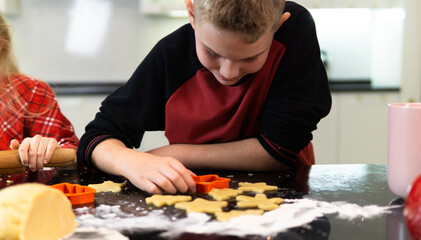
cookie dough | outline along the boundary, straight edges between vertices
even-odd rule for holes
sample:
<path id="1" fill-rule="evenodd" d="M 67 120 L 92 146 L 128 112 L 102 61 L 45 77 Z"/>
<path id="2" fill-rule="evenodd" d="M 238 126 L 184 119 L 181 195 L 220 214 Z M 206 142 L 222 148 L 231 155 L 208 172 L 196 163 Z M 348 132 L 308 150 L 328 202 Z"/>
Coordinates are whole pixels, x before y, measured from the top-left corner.
<path id="1" fill-rule="evenodd" d="M 88 187 L 91 187 L 95 189 L 97 193 L 98 192 L 120 192 L 122 187 L 125 185 L 125 182 L 121 183 L 117 183 L 112 181 L 104 181 L 103 183 L 99 184 L 89 184 Z"/>
<path id="2" fill-rule="evenodd" d="M 187 213 L 193 212 L 208 213 L 222 212 L 222 207 L 226 207 L 229 203 L 225 201 L 211 201 L 200 198 L 198 198 L 191 202 L 184 202 L 176 203 L 174 208 L 186 210 Z"/>
<path id="3" fill-rule="evenodd" d="M 156 206 L 156 207 L 160 207 L 166 205 L 174 205 L 175 203 L 182 202 L 187 202 L 192 200 L 191 196 L 183 195 L 153 195 L 152 197 L 148 197 L 145 199 L 147 204 L 152 204 Z"/>
<path id="4" fill-rule="evenodd" d="M 263 193 L 267 191 L 271 191 L 278 190 L 278 187 L 276 186 L 268 185 L 264 182 L 254 183 L 245 182 L 241 182 L 240 181 L 238 190 L 247 191 L 251 191 L 259 193 Z"/>
<path id="5" fill-rule="evenodd" d="M 282 203 L 285 201 L 281 198 L 272 198 L 268 199 L 265 194 L 255 194 L 257 195 L 253 197 L 242 195 L 236 197 L 237 203 L 237 207 L 242 208 L 256 208 L 254 207 L 264 210 L 273 210 L 278 208 L 280 203 Z"/>
<path id="6" fill-rule="evenodd" d="M 210 195 L 213 199 L 221 201 L 222 200 L 226 200 L 232 197 L 234 197 L 242 193 L 244 191 L 234 189 L 226 188 L 220 189 L 214 188 L 208 193 L 209 197 Z"/>
<path id="7" fill-rule="evenodd" d="M 56 240 L 72 233 L 76 228 L 75 216 L 72 210 L 72 205 L 66 196 L 61 191 L 46 185 L 35 183 L 26 183 L 13 186 L 7 187 L 0 191 L 0 239 L 45 240 Z"/>
<path id="8" fill-rule="evenodd" d="M 218 221 L 229 221 L 231 218 L 236 217 L 243 215 L 262 215 L 264 211 L 259 209 L 252 209 L 247 210 L 232 210 L 228 212 L 217 212 L 216 211 L 215 216 Z"/>

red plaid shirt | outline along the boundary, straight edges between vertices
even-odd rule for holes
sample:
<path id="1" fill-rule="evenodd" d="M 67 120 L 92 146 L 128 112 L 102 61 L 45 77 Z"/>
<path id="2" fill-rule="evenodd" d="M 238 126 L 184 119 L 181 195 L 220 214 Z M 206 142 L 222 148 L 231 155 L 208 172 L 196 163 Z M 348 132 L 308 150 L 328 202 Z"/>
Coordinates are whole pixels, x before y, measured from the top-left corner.
<path id="1" fill-rule="evenodd" d="M 11 78 L 9 84 L 2 90 L 3 94 L 10 94 L 13 88 L 17 91 L 18 95 L 14 100 L 15 112 L 3 105 L 6 103 L 0 104 L 0 150 L 6 150 L 10 149 L 10 140 L 15 139 L 20 142 L 27 137 L 32 137 L 36 135 L 41 135 L 47 137 L 55 138 L 62 147 L 67 148 L 72 148 L 76 150 L 79 140 L 75 134 L 73 126 L 67 118 L 61 112 L 54 93 L 50 87 L 44 82 L 36 80 L 24 75 L 16 75 Z"/>

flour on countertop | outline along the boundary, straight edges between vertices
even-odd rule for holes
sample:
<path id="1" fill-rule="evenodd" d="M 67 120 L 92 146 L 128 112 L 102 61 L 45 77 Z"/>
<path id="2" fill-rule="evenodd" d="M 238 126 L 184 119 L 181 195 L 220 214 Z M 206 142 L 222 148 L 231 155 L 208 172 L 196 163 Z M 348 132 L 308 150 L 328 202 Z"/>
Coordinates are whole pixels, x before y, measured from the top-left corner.
<path id="1" fill-rule="evenodd" d="M 88 208 L 77 209 L 77 220 L 80 228 L 101 228 L 114 229 L 120 231 L 124 230 L 143 231 L 164 231 L 164 236 L 176 236 L 185 232 L 200 234 L 212 234 L 241 236 L 252 235 L 265 235 L 277 233 L 285 231 L 290 228 L 302 226 L 310 223 L 317 218 L 330 214 L 336 214 L 340 219 L 352 220 L 358 218 L 371 218 L 387 212 L 393 207 L 384 207 L 375 205 L 361 206 L 354 204 L 343 202 L 326 202 L 309 199 L 285 199 L 285 203 L 280 205 L 278 209 L 264 213 L 263 215 L 246 215 L 233 218 L 228 222 L 219 222 L 212 219 L 209 215 L 201 213 L 190 213 L 184 218 L 175 219 L 166 216 L 162 210 L 154 210 L 149 212 L 147 216 L 136 216 L 122 212 L 118 206 L 99 205 L 94 212 L 89 212 Z"/>
<path id="2" fill-rule="evenodd" d="M 100 228 L 102 229 L 92 228 L 78 228 L 75 233 L 74 233 L 70 236 L 66 237 L 65 240 L 128 240 L 130 239 L 124 236 L 116 230 L 108 229 Z"/>

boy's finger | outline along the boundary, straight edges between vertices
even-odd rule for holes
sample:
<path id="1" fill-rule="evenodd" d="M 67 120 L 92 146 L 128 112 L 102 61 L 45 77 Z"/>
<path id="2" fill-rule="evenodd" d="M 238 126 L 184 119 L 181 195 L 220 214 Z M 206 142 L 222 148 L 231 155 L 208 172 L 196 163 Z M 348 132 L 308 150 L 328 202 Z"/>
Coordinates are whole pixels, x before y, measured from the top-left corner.
<path id="1" fill-rule="evenodd" d="M 177 189 L 171 181 L 170 179 L 158 172 L 151 177 L 151 181 L 163 190 L 171 194 L 175 194 L 177 191 Z"/>
<path id="2" fill-rule="evenodd" d="M 140 189 L 152 194 L 159 194 L 159 195 L 163 194 L 163 190 L 155 184 L 153 182 L 149 181 L 142 181 L 142 184 L 138 186 L 135 183 L 135 187 L 136 186 Z"/>
<path id="3" fill-rule="evenodd" d="M 188 169 L 184 167 L 184 165 L 179 162 L 171 162 L 172 167 L 182 176 L 184 181 L 187 185 L 187 188 L 189 188 L 185 191 L 189 191 L 193 193 L 196 192 L 196 184 L 193 179 L 192 176 L 192 175 L 196 175 L 193 172 Z"/>
<path id="4" fill-rule="evenodd" d="M 187 170 L 189 171 L 191 176 L 197 176 L 194 172 L 189 169 Z"/>
<path id="5" fill-rule="evenodd" d="M 189 189 L 187 182 L 185 180 L 183 175 L 178 172 L 178 171 L 170 166 L 167 168 L 160 169 L 160 172 L 172 183 L 178 193 L 179 192 L 184 193 L 188 191 Z"/>
<path id="6" fill-rule="evenodd" d="M 183 175 L 184 178 L 187 183 L 189 191 L 189 192 L 193 193 L 196 192 L 196 184 L 192 177 L 192 175 Z"/>

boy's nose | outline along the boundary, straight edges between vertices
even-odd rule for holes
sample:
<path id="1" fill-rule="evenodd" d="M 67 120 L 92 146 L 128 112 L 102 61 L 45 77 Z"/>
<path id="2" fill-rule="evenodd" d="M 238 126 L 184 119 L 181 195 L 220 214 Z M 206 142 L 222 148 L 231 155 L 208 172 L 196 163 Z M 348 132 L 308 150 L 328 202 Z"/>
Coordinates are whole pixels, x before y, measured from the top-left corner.
<path id="1" fill-rule="evenodd" d="M 239 72 L 240 67 L 235 62 L 228 60 L 223 60 L 220 66 L 220 73 L 225 79 L 229 80 L 235 78 L 239 76 Z"/>

